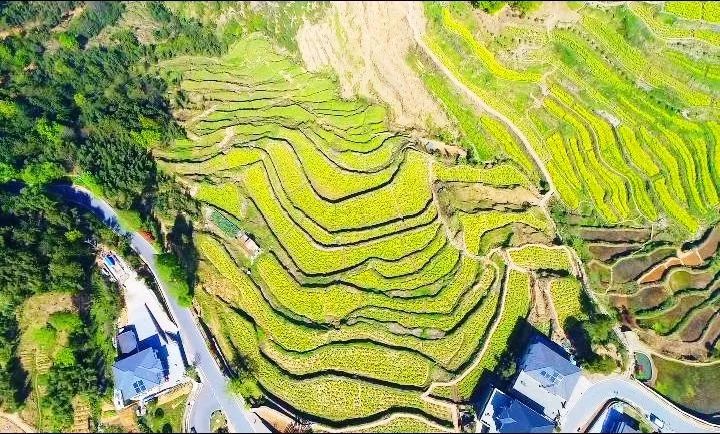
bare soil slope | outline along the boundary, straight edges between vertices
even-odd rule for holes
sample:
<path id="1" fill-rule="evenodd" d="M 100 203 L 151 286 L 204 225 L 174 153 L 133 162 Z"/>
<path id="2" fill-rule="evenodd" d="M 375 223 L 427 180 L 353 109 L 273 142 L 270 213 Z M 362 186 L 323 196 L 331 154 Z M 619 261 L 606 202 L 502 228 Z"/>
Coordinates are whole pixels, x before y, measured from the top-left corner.
<path id="1" fill-rule="evenodd" d="M 330 67 L 338 74 L 344 97 L 359 96 L 389 105 L 394 125 L 405 128 L 412 127 L 423 129 L 447 126 L 448 119 L 438 104 L 427 91 L 421 81 L 406 62 L 407 54 L 415 44 L 412 31 L 412 27 L 424 29 L 425 24 L 422 5 L 415 2 L 336 2 L 324 19 L 314 24 L 306 22 L 297 32 L 297 42 L 305 65 L 311 72 Z"/>

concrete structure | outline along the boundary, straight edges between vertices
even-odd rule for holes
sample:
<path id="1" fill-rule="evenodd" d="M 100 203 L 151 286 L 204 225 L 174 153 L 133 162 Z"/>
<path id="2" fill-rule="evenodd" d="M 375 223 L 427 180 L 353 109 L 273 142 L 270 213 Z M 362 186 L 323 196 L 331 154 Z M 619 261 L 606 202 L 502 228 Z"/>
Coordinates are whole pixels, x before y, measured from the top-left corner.
<path id="1" fill-rule="evenodd" d="M 132 354 L 137 350 L 138 346 L 137 338 L 133 330 L 126 330 L 117 335 L 117 345 L 121 355 L 128 355 Z"/>
<path id="2" fill-rule="evenodd" d="M 246 234 L 242 232 L 238 232 L 237 237 L 241 242 L 245 251 L 250 259 L 253 260 L 261 253 L 261 249 L 259 247 L 252 238 L 251 238 Z"/>
<path id="3" fill-rule="evenodd" d="M 146 284 L 118 255 L 112 252 L 106 252 L 103 256 L 103 263 L 107 272 L 118 281 L 123 289 L 126 313 L 126 324 L 119 324 L 120 332 L 116 338 L 119 357 L 113 366 L 113 373 L 115 381 L 114 403 L 118 410 L 133 402 L 142 404 L 156 395 L 189 380 L 185 375 L 186 364 L 178 329 L 168 316 L 163 307 L 153 292 Z"/>
<path id="4" fill-rule="evenodd" d="M 481 424 L 480 432 L 517 433 L 521 432 L 528 433 L 546 433 L 553 432 L 555 426 L 554 422 L 545 417 L 517 399 L 510 396 L 495 388 L 493 388 L 492 392 L 482 408 L 475 411 L 481 415 L 479 420 Z"/>
<path id="5" fill-rule="evenodd" d="M 583 378 L 581 369 L 570 361 L 566 352 L 558 345 L 551 341 L 546 337 L 536 333 L 530 339 L 528 347 L 518 367 L 519 373 L 513 386 L 514 390 L 542 408 L 545 415 L 556 421 L 566 412 L 566 403 L 571 400 L 576 392 L 581 393 L 578 386 Z"/>

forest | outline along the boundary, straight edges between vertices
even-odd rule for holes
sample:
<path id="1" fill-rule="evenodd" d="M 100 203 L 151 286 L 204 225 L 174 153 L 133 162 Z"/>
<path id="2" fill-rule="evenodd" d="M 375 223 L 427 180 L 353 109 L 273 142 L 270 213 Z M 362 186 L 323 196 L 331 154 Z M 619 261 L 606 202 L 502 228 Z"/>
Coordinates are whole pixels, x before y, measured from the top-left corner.
<path id="1" fill-rule="evenodd" d="M 172 178 L 159 172 L 152 157 L 150 146 L 160 146 L 183 134 L 169 113 L 165 82 L 148 71 L 148 66 L 159 59 L 184 53 L 219 52 L 221 43 L 196 22 L 175 17 L 160 3 L 150 5 L 154 16 L 163 22 L 156 44 L 142 45 L 130 31 L 112 31 L 106 44 L 92 44 L 91 40 L 119 20 L 125 5 L 117 2 L 0 2 L 0 29 L 8 29 L 0 41 L 0 281 L 0 348 L 0 406 L 8 412 L 22 408 L 32 389 L 31 379 L 20 361 L 18 346 L 23 334 L 19 320 L 24 302 L 39 294 L 69 294 L 82 321 L 70 320 L 71 326 L 45 324 L 35 337 L 56 356 L 48 373 L 40 378 L 45 391 L 40 406 L 54 429 L 67 428 L 72 421 L 72 398 L 79 394 L 91 399 L 112 390 L 109 368 L 116 354 L 111 344 L 119 305 L 118 293 L 103 280 L 94 261 L 99 243 L 128 250 L 127 243 L 90 215 L 60 203 L 47 192 L 49 183 L 68 182 L 80 174 L 92 180 L 115 207 L 139 213 L 146 226 L 160 238 L 159 214 L 174 222 L 177 210 L 193 211 L 192 204 L 174 186 Z M 194 256 L 183 226 L 170 231 L 166 246 L 181 256 L 166 255 L 170 273 L 185 276 L 180 264 L 188 265 Z"/>

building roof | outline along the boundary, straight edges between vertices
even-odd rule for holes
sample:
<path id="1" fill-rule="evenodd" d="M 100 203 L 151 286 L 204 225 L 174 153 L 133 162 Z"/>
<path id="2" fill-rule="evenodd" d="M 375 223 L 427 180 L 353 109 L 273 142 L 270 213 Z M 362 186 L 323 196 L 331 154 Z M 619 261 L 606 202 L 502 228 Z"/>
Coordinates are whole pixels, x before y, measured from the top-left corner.
<path id="1" fill-rule="evenodd" d="M 530 341 L 519 369 L 538 382 L 542 388 L 548 392 L 565 400 L 569 399 L 582 374 L 580 368 L 569 361 L 567 353 L 562 348 L 545 337 L 535 333 Z"/>
<path id="2" fill-rule="evenodd" d="M 119 360 L 113 365 L 113 374 L 115 382 L 115 388 L 121 392 L 123 401 L 127 401 L 162 383 L 164 379 L 163 368 L 155 349 L 148 348 L 144 350 Z"/>
<path id="3" fill-rule="evenodd" d="M 118 345 L 120 352 L 124 355 L 129 354 L 137 350 L 138 343 L 137 338 L 133 330 L 126 330 L 118 335 L 117 338 Z"/>
<path id="4" fill-rule="evenodd" d="M 110 255 L 108 255 L 104 257 L 104 261 L 108 266 L 113 267 L 116 265 L 114 258 Z"/>
<path id="5" fill-rule="evenodd" d="M 553 431 L 555 427 L 553 422 L 518 400 L 507 395 L 498 389 L 494 389 L 485 407 L 481 420 L 491 425 L 491 430 L 495 432 L 506 433 L 516 433 L 520 432 L 529 433 L 548 433 Z"/>
<path id="6" fill-rule="evenodd" d="M 608 413 L 602 427 L 602 432 L 607 433 L 617 433 L 624 434 L 637 433 L 641 432 L 639 429 L 639 422 L 625 413 L 619 411 L 615 408 L 611 408 Z"/>

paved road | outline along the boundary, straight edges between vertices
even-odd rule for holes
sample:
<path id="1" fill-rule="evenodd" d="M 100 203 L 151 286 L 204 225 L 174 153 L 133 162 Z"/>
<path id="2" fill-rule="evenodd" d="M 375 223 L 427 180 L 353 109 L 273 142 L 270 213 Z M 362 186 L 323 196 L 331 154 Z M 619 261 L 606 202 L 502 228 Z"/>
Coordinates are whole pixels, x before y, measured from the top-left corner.
<path id="1" fill-rule="evenodd" d="M 571 409 L 567 413 L 561 426 L 563 432 L 578 432 L 579 428 L 584 427 L 601 407 L 611 399 L 619 399 L 645 411 L 646 417 L 650 412 L 666 423 L 661 432 L 709 433 L 714 432 L 720 432 L 720 426 L 713 425 L 695 418 L 684 412 L 668 401 L 638 381 L 619 376 L 612 377 L 593 383 L 579 398 Z"/>
<path id="2" fill-rule="evenodd" d="M 148 265 L 155 277 L 179 330 L 185 353 L 189 362 L 195 362 L 202 381 L 202 386 L 191 409 L 190 421 L 191 425 L 197 423 L 195 427 L 198 432 L 209 432 L 209 413 L 218 408 L 222 409 L 227 418 L 230 429 L 235 432 L 270 432 L 254 413 L 246 409 L 245 403 L 240 397 L 230 394 L 227 390 L 229 380 L 225 377 L 213 357 L 190 309 L 180 306 L 175 298 L 169 295 L 167 288 L 158 278 L 156 270 L 155 249 L 150 243 L 137 233 L 131 233 L 131 245 Z M 91 193 L 79 187 L 57 185 L 52 188 L 67 200 L 91 209 L 97 214 L 101 214 L 106 223 L 118 232 L 123 233 L 118 224 L 116 211 L 103 200 L 93 197 Z"/>
<path id="3" fill-rule="evenodd" d="M 221 409 L 221 406 L 213 393 L 212 388 L 208 387 L 202 382 L 199 390 L 198 391 L 194 403 L 190 409 L 189 420 L 190 426 L 194 427 L 198 433 L 210 432 L 210 420 L 209 416 L 215 411 Z"/>

